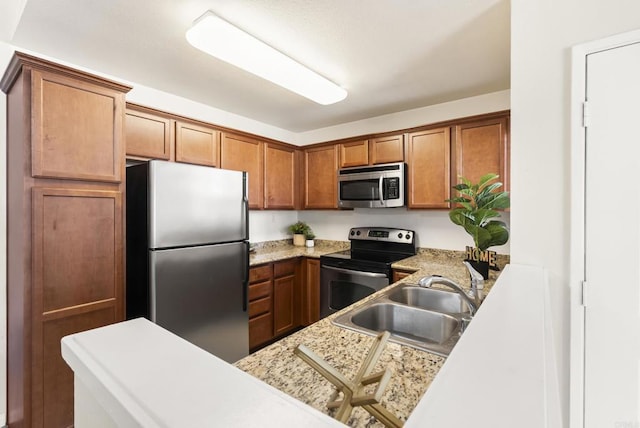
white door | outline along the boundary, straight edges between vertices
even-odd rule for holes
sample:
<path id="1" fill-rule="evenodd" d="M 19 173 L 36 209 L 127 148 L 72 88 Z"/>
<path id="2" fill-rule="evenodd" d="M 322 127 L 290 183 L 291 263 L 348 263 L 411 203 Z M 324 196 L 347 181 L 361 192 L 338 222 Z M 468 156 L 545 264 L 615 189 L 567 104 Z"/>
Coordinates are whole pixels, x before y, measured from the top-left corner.
<path id="1" fill-rule="evenodd" d="M 586 178 L 585 277 L 587 282 L 585 316 L 585 385 L 584 419 L 586 428 L 640 428 L 639 383 L 640 350 L 639 346 L 640 326 L 640 42 L 591 54 L 587 58 L 587 77 Z"/>

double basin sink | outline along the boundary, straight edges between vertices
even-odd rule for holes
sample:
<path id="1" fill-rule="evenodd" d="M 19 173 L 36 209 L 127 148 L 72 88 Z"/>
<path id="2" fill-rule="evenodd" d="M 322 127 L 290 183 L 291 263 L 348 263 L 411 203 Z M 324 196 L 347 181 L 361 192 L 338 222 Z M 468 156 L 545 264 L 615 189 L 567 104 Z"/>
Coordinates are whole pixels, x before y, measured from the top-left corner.
<path id="1" fill-rule="evenodd" d="M 425 288 L 410 284 L 406 284 L 395 287 L 375 298 L 353 308 L 335 318 L 332 322 L 341 327 L 374 336 L 383 331 L 390 331 L 390 341 L 447 357 L 461 336 L 462 319 L 470 316 L 469 307 L 458 293 L 432 288 Z"/>

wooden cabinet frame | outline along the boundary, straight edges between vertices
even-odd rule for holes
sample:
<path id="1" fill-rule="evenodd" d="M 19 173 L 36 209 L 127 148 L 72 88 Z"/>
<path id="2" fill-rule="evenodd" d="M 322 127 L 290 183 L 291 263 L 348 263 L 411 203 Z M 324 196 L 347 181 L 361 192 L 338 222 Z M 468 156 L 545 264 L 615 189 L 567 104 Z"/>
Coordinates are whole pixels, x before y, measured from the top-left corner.
<path id="1" fill-rule="evenodd" d="M 87 82 L 56 73 L 34 69 L 31 73 L 31 135 L 32 173 L 33 177 L 58 178 L 111 182 L 120 182 L 122 178 L 120 164 L 123 154 L 122 150 L 123 140 L 124 94 Z M 90 152 L 90 149 L 108 145 L 94 140 L 105 138 L 110 139 L 109 145 L 114 149 L 110 152 L 98 153 Z M 74 114 L 83 114 L 86 118 L 73 126 L 65 127 L 72 124 Z M 75 139 L 78 144 L 68 148 L 70 138 Z M 45 97 L 46 90 L 59 92 Z M 62 99 L 63 95 L 72 99 Z M 110 128 L 110 134 L 104 133 Z M 93 108 L 92 101 L 97 105 Z"/>
<path id="2" fill-rule="evenodd" d="M 176 121 L 175 140 L 175 157 L 177 162 L 183 162 L 215 167 L 219 167 L 220 163 L 220 147 L 221 131 L 215 128 L 186 121 L 181 121 Z"/>
<path id="3" fill-rule="evenodd" d="M 175 160 L 175 134 L 174 136 L 175 129 L 174 120 L 164 113 L 148 108 L 134 104 L 127 103 L 126 114 L 125 133 L 126 155 L 136 158 L 151 159 Z M 149 127 L 158 127 L 159 135 L 149 135 Z M 137 133 L 138 141 L 132 141 L 133 136 L 132 133 Z M 138 123 L 137 127 L 131 125 L 137 121 Z M 158 137 L 154 141 L 154 137 Z"/>
<path id="4" fill-rule="evenodd" d="M 252 209 L 262 209 L 264 205 L 265 184 L 264 159 L 265 144 L 261 141 L 238 134 L 223 132 L 221 139 L 221 155 L 220 164 L 221 168 L 248 172 L 249 188 L 249 207 Z"/>
<path id="5" fill-rule="evenodd" d="M 458 177 L 462 176 L 474 182 L 478 181 L 481 176 L 487 173 L 495 173 L 500 175 L 500 180 L 504 186 L 502 190 L 510 190 L 510 169 L 509 160 L 510 156 L 509 133 L 509 118 L 505 115 L 460 123 L 454 127 L 454 138 L 452 158 L 452 185 L 458 183 Z M 470 135 L 466 138 L 468 134 L 475 132 L 476 141 L 469 141 Z M 491 168 L 488 164 L 493 164 Z"/>
<path id="6" fill-rule="evenodd" d="M 407 135 L 406 156 L 408 166 L 407 179 L 407 204 L 409 208 L 450 208 L 450 203 L 444 200 L 451 198 L 450 162 L 450 150 L 451 140 L 449 127 L 444 127 L 413 132 Z"/>
<path id="7" fill-rule="evenodd" d="M 324 145 L 305 149 L 304 154 L 304 183 L 305 187 L 304 198 L 304 209 L 337 209 L 338 205 L 337 198 L 337 176 L 339 156 L 338 144 Z"/>

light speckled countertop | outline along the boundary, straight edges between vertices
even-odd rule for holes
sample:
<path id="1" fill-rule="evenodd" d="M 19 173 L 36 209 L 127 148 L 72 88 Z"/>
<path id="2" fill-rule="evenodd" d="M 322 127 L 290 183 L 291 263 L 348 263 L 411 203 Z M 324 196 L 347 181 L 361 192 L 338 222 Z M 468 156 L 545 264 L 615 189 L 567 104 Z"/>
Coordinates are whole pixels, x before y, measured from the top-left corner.
<path id="1" fill-rule="evenodd" d="M 381 291 L 349 307 L 285 338 L 235 363 L 237 367 L 309 405 L 332 416 L 332 411 L 327 410 L 326 404 L 335 387 L 293 353 L 296 346 L 303 343 L 348 378 L 353 378 L 373 342 L 373 337 L 338 327 L 330 321 L 341 313 L 376 297 Z M 389 367 L 392 371 L 392 378 L 381 401 L 382 405 L 402 420 L 406 420 L 443 364 L 445 358 L 434 354 L 394 343 L 388 343 L 374 371 Z M 462 262 L 465 253 L 442 250 L 420 249 L 417 255 L 393 264 L 393 269 L 416 270 L 416 273 L 392 285 L 415 282 L 423 276 L 433 274 L 449 277 L 460 284 L 468 285 L 468 274 Z M 349 248 L 349 242 L 317 240 L 314 249 L 293 246 L 284 241 L 255 244 L 256 250 L 251 256 L 251 266 L 298 256 L 314 257 Z M 384 426 L 360 408 L 355 408 L 347 425 L 355 427 L 379 427 Z M 499 273 L 491 271 L 489 280 L 485 282 L 485 294 L 490 289 Z M 502 267 L 508 262 L 508 256 L 498 256 L 498 265 Z"/>
<path id="2" fill-rule="evenodd" d="M 344 250 L 350 248 L 349 242 L 339 241 L 315 240 L 315 246 L 310 248 L 291 245 L 291 239 L 283 240 L 263 242 L 256 243 L 251 245 L 252 250 L 250 254 L 250 266 L 254 266 L 266 263 L 298 257 L 307 257 L 318 258 L 322 255 Z"/>

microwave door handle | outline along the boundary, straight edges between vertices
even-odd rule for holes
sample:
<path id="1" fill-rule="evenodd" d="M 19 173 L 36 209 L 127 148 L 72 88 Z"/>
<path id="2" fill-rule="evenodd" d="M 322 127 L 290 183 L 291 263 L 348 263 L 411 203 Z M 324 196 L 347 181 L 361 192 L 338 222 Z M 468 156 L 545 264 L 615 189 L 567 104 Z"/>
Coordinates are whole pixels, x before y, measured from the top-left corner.
<path id="1" fill-rule="evenodd" d="M 379 199 L 381 204 L 384 205 L 383 185 L 383 182 L 384 178 L 382 174 L 379 179 Z"/>

